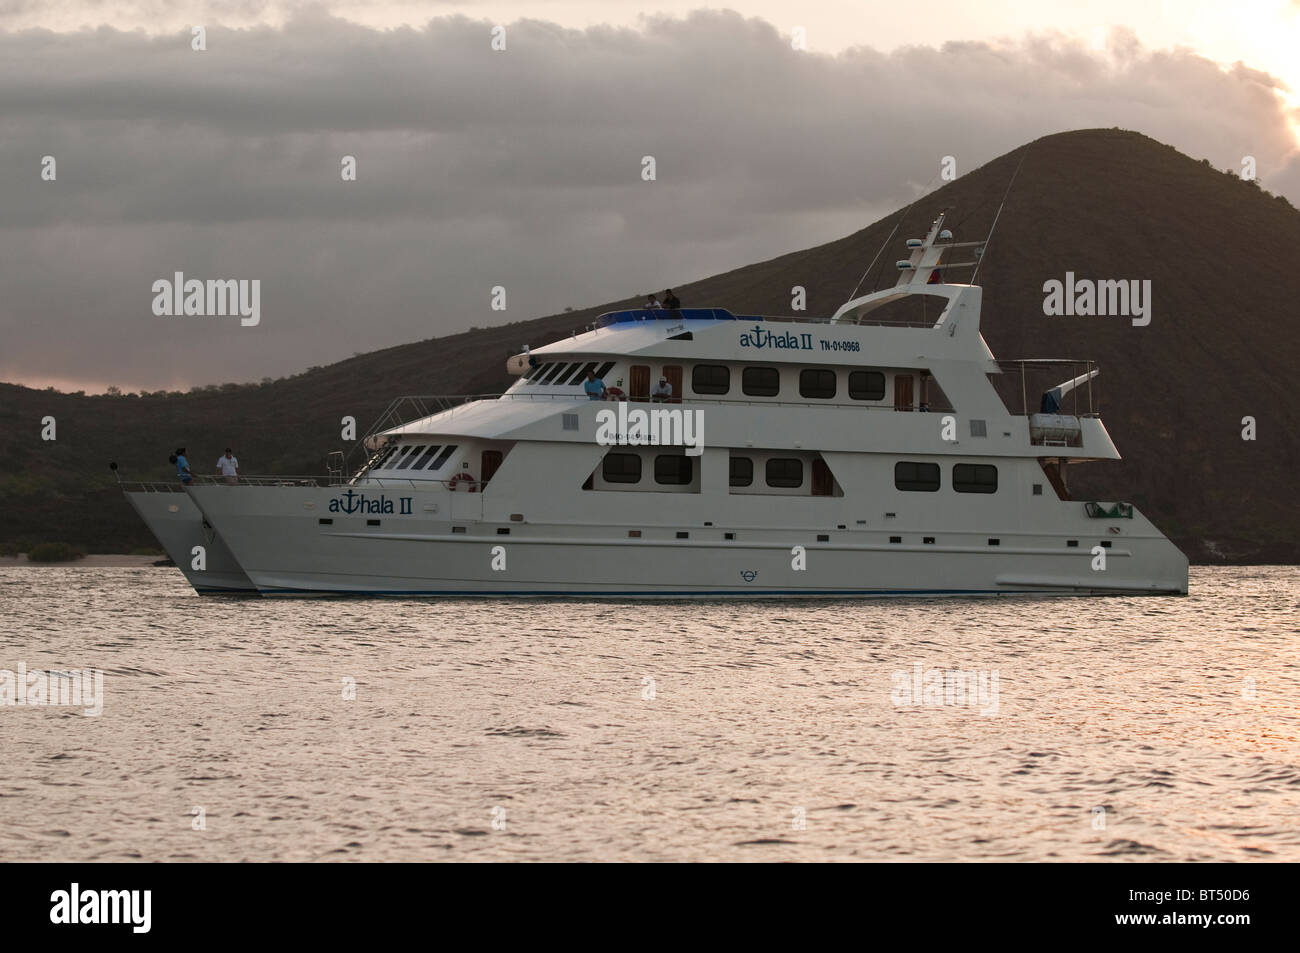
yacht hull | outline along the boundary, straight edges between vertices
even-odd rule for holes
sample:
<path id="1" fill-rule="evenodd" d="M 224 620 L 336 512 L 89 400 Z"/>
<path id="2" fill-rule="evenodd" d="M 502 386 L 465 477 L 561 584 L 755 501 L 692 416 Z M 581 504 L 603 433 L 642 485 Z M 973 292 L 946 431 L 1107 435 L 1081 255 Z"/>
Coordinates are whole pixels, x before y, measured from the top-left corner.
<path id="1" fill-rule="evenodd" d="M 128 489 L 124 491 L 127 499 L 180 571 L 198 594 L 256 594 L 257 588 L 242 570 L 232 553 L 210 527 L 205 527 L 203 515 L 186 494 L 169 487 L 165 489 Z M 201 570 L 192 569 L 194 546 L 204 546 L 206 568 Z"/>
<path id="2" fill-rule="evenodd" d="M 337 488 L 192 486 L 191 496 L 228 545 L 251 581 L 263 595 L 447 596 L 452 597 L 740 598 L 1149 594 L 1186 594 L 1187 558 L 1137 512 L 1117 536 L 1082 515 L 1082 506 L 1061 509 L 1069 524 L 1029 534 L 891 527 L 820 532 L 789 526 L 748 527 L 646 526 L 633 538 L 625 526 L 494 522 L 386 514 L 378 519 L 329 512 Z M 443 513 L 456 504 L 445 494 L 429 494 Z M 1108 542 L 1102 570 L 1092 549 Z M 1068 548 L 1067 535 L 1080 545 Z"/>

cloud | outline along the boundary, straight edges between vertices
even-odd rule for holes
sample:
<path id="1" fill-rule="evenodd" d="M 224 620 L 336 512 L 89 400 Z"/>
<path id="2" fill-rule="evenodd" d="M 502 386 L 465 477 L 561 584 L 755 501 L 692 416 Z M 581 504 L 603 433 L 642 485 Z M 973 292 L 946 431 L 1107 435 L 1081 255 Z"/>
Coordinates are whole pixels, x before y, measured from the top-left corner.
<path id="1" fill-rule="evenodd" d="M 1096 126 L 1134 128 L 1225 169 L 1254 154 L 1263 183 L 1300 203 L 1295 144 L 1274 78 L 1241 65 L 1226 71 L 1188 50 L 1149 50 L 1127 31 L 1111 31 L 1105 55 L 1060 34 L 1038 33 L 1016 40 L 905 47 L 888 54 L 861 47 L 833 56 L 800 52 L 768 22 L 725 12 L 646 18 L 641 28 L 570 29 L 536 19 L 507 24 L 507 51 L 491 50 L 490 22 L 452 15 L 419 26 L 378 31 L 306 9 L 279 27 L 207 28 L 207 51 L 191 51 L 189 32 L 157 36 L 108 29 L 0 33 L 0 209 L 0 332 L 6 336 L 0 380 L 85 380 L 88 386 L 159 387 L 276 376 L 377 347 L 644 293 L 848 234 L 935 185 L 941 157 L 955 155 L 959 174 L 1044 133 Z M 151 283 L 178 270 L 199 278 L 261 278 L 263 325 L 243 330 L 232 320 L 157 318 L 150 313 Z M 509 310 L 490 310 L 490 289 L 507 287 Z M 340 160 L 357 156 L 358 181 L 341 181 Z M 57 181 L 40 181 L 41 157 L 57 160 Z M 655 157 L 657 180 L 642 181 L 642 157 Z"/>

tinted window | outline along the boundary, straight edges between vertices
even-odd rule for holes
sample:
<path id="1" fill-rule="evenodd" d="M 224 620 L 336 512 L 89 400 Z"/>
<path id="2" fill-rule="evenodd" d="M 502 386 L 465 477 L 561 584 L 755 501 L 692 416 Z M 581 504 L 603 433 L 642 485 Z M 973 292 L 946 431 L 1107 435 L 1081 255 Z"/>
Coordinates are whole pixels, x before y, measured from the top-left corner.
<path id="1" fill-rule="evenodd" d="M 895 466 L 895 487 L 900 490 L 929 492 L 938 490 L 940 485 L 940 469 L 938 464 L 932 463 L 906 462 L 898 462 Z"/>
<path id="2" fill-rule="evenodd" d="M 737 487 L 746 487 L 752 485 L 753 479 L 753 460 L 745 457 L 731 457 L 730 462 L 730 486 Z"/>
<path id="3" fill-rule="evenodd" d="M 804 397 L 823 399 L 829 399 L 834 397 L 836 393 L 836 375 L 833 370 L 827 369 L 809 368 L 800 372 L 800 394 Z"/>
<path id="4" fill-rule="evenodd" d="M 607 361 L 600 366 L 596 371 L 595 376 L 603 380 L 613 367 L 615 362 L 611 361 Z"/>
<path id="5" fill-rule="evenodd" d="M 595 366 L 595 362 L 591 362 L 585 365 L 575 363 L 572 367 L 572 373 L 565 375 L 560 375 L 555 382 L 557 384 L 567 384 L 571 385 L 585 382 L 585 375 L 588 370 L 594 370 Z"/>
<path id="6" fill-rule="evenodd" d="M 849 373 L 848 386 L 850 398 L 856 400 L 883 400 L 885 393 L 885 376 L 882 372 L 870 371 L 854 371 Z"/>
<path id="7" fill-rule="evenodd" d="M 640 481 L 641 475 L 641 458 L 638 454 L 610 453 L 604 457 L 602 464 L 602 476 L 605 481 L 611 483 L 636 483 Z"/>
<path id="8" fill-rule="evenodd" d="M 774 458 L 768 460 L 766 464 L 766 482 L 769 487 L 793 488 L 801 486 L 803 481 L 803 461 L 795 458 Z"/>
<path id="9" fill-rule="evenodd" d="M 395 444 L 386 448 L 374 465 L 374 469 L 378 469 L 383 468 L 399 449 Z"/>
<path id="10" fill-rule="evenodd" d="M 697 365 L 693 368 L 692 377 L 693 390 L 697 393 L 710 394 L 726 394 L 729 389 L 729 368 L 721 365 Z"/>
<path id="11" fill-rule="evenodd" d="M 418 445 L 411 452 L 404 457 L 402 461 L 395 469 L 406 469 L 410 467 L 425 448 L 425 445 Z"/>
<path id="12" fill-rule="evenodd" d="M 742 380 L 742 390 L 744 394 L 754 396 L 776 396 L 779 392 L 779 373 L 776 368 L 764 367 L 747 367 L 743 369 Z"/>
<path id="13" fill-rule="evenodd" d="M 664 485 L 685 485 L 691 483 L 693 474 L 693 458 L 682 455 L 660 455 L 655 458 L 655 482 Z"/>
<path id="14" fill-rule="evenodd" d="M 457 445 L 447 445 L 434 462 L 426 467 L 430 471 L 434 471 L 438 470 L 445 464 L 447 460 L 457 449 Z"/>
<path id="15" fill-rule="evenodd" d="M 952 481 L 953 489 L 958 492 L 967 493 L 992 493 L 996 492 L 998 482 L 997 467 L 992 465 L 956 464 L 953 468 Z"/>
<path id="16" fill-rule="evenodd" d="M 553 378 L 561 371 L 565 368 L 569 366 L 566 362 L 560 362 L 551 366 L 544 375 L 539 376 L 538 383 L 550 383 Z"/>
<path id="17" fill-rule="evenodd" d="M 433 458 L 440 448 L 440 445 L 433 445 L 428 448 L 420 458 L 411 468 L 417 470 L 422 470 L 428 465 L 429 461 Z"/>

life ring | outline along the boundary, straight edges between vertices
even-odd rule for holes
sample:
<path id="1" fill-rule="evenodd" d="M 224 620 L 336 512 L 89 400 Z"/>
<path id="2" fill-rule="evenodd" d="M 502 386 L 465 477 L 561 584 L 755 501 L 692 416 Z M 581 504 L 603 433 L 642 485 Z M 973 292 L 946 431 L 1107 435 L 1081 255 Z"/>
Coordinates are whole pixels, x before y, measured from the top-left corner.
<path id="1" fill-rule="evenodd" d="M 606 389 L 607 399 L 622 401 L 627 399 L 624 391 L 616 387 L 610 387 Z"/>
<path id="2" fill-rule="evenodd" d="M 455 491 L 458 485 L 462 483 L 467 484 L 468 492 L 472 493 L 477 492 L 476 482 L 472 475 L 467 472 L 460 472 L 453 476 L 448 482 L 448 487 L 450 491 Z"/>

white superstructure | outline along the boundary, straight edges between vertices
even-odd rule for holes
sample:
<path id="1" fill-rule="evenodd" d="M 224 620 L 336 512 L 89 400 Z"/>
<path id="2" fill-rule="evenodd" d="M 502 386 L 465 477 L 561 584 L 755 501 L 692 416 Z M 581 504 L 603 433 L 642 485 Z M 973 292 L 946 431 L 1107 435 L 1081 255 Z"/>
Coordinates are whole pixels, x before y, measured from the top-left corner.
<path id="1" fill-rule="evenodd" d="M 941 258 L 955 248 L 939 217 L 924 239 L 910 241 L 897 286 L 850 300 L 829 320 L 739 317 L 718 309 L 615 312 L 592 329 L 511 359 L 519 378 L 506 393 L 422 414 L 367 438 L 368 462 L 349 480 L 243 479 L 238 487 L 199 481 L 186 490 L 253 585 L 264 594 L 325 593 L 651 597 L 955 595 L 1029 593 L 1186 593 L 1188 560 L 1139 512 L 1125 503 L 1069 499 L 1066 464 L 1120 458 L 1091 401 L 1097 368 L 1083 361 L 996 362 L 980 333 L 981 288 L 940 280 Z M 919 324 L 874 323 L 890 303 L 922 300 L 936 317 Z M 582 386 L 589 370 L 605 382 L 607 399 L 591 401 Z M 1020 413 L 1009 411 L 993 380 L 1012 383 Z M 651 432 L 663 443 L 640 443 Z"/>

